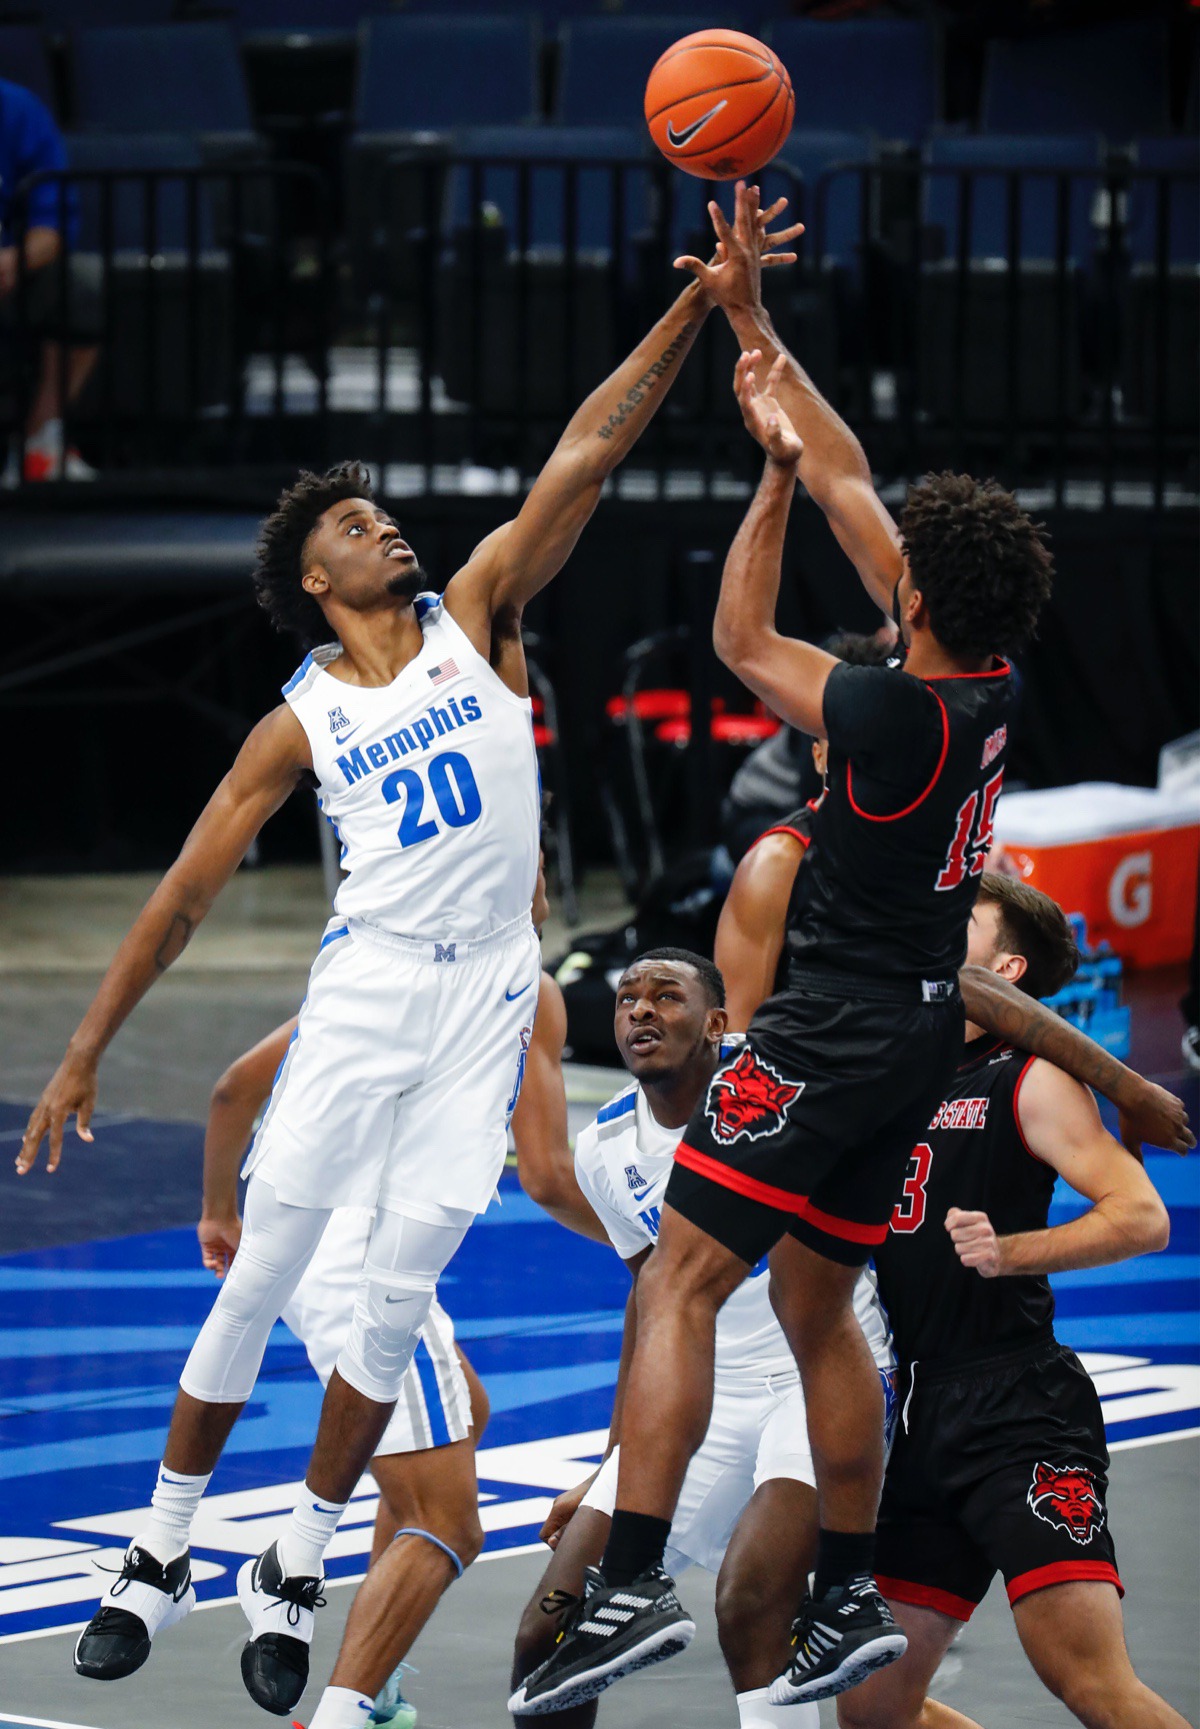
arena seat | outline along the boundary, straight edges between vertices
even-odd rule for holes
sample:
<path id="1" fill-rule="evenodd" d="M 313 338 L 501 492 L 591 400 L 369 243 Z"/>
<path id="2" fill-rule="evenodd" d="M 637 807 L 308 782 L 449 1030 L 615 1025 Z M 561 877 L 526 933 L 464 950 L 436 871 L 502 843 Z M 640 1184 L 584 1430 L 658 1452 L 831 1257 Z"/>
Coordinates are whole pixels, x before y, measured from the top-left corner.
<path id="1" fill-rule="evenodd" d="M 1009 388 L 1013 379 L 1021 418 L 1040 425 L 1083 411 L 1083 379 L 1080 349 L 1083 266 L 1093 255 L 1092 211 L 1099 186 L 1100 139 L 1081 134 L 1042 138 L 946 135 L 932 140 L 927 149 L 923 216 L 932 244 L 940 242 L 943 258 L 922 265 L 919 283 L 918 406 L 941 421 L 960 415 L 970 425 L 1002 424 L 1010 415 Z M 963 233 L 960 200 L 964 179 L 955 169 L 976 170 L 965 178 L 968 228 Z M 1009 246 L 1010 207 L 1015 228 L 1015 254 Z M 966 257 L 966 272 L 960 288 L 959 256 Z M 1010 371 L 1009 352 L 1017 344 L 1017 365 Z M 1064 191 L 1062 177 L 1045 169 L 1071 174 Z"/>
<path id="2" fill-rule="evenodd" d="M 829 23 L 789 18 L 769 26 L 767 38 L 789 71 L 795 92 L 797 118 L 807 130 L 866 130 L 883 139 L 917 143 L 941 115 L 940 39 L 930 23 L 900 19 L 872 19 Z"/>
<path id="3" fill-rule="evenodd" d="M 80 130 L 147 133 L 192 132 L 237 148 L 256 145 L 248 90 L 234 32 L 225 23 L 197 22 L 145 27 L 120 26 L 80 29 L 73 42 L 73 76 L 76 122 Z"/>
<path id="4" fill-rule="evenodd" d="M 664 51 L 683 35 L 726 22 L 721 17 L 682 14 L 675 16 L 576 18 L 561 27 L 557 95 L 551 111 L 563 124 L 583 126 L 644 125 L 643 94 L 651 68 Z"/>
<path id="5" fill-rule="evenodd" d="M 1058 176 L 1041 170 L 1080 171 L 1099 167 L 1101 142 L 1096 133 L 1038 137 L 946 134 L 931 139 L 925 151 L 925 224 L 941 232 L 947 257 L 959 252 L 959 175 L 949 170 L 971 169 L 966 257 L 975 262 L 1008 258 L 1009 185 L 1015 174 L 1019 204 L 1018 251 L 1021 262 L 1054 260 L 1058 250 Z M 1092 252 L 1091 213 L 1098 180 L 1072 173 L 1067 210 L 1067 257 L 1079 261 Z"/>
<path id="6" fill-rule="evenodd" d="M 475 17 L 418 15 L 370 17 L 363 27 L 354 116 L 355 133 L 393 136 L 423 130 L 447 130 L 466 121 L 476 125 L 522 124 L 535 119 L 538 111 L 537 70 L 539 31 L 531 16 Z"/>
<path id="7" fill-rule="evenodd" d="M 179 0 L 103 0 L 102 8 L 93 0 L 37 0 L 35 8 L 43 25 L 55 31 L 69 31 L 95 24 L 99 15 L 105 25 L 124 26 L 162 25 L 169 22 L 180 13 Z"/>
<path id="8" fill-rule="evenodd" d="M 1165 27 L 1157 19 L 1106 24 L 987 43 L 981 107 L 981 126 L 992 132 L 1032 134 L 1099 132 L 1113 142 L 1164 129 L 1168 122 L 1168 89 Z"/>
<path id="9" fill-rule="evenodd" d="M 48 49 L 42 31 L 37 26 L 20 24 L 0 24 L 0 77 L 15 83 L 32 92 L 54 113 L 59 109 Z"/>
<path id="10" fill-rule="evenodd" d="M 583 159 L 598 164 L 646 162 L 645 135 L 633 127 L 470 127 L 454 134 L 454 154 L 480 163 L 480 196 L 501 218 L 511 248 L 521 246 L 520 169 L 507 158 L 529 163 L 526 247 L 562 254 L 567 245 L 567 163 Z M 644 230 L 649 213 L 649 178 L 645 167 L 633 166 L 624 175 L 620 212 L 614 210 L 615 175 L 611 165 L 577 170 L 574 243 L 580 251 L 608 254 L 613 244 L 615 220 L 628 239 Z M 448 211 L 451 229 L 471 226 L 473 173 L 469 167 L 456 167 L 450 177 Z"/>

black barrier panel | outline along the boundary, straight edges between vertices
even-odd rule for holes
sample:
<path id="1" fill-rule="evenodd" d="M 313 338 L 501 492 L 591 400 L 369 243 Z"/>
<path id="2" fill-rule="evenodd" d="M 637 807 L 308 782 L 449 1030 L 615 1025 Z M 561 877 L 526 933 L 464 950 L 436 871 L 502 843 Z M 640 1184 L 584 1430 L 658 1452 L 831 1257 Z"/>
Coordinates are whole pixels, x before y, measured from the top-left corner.
<path id="1" fill-rule="evenodd" d="M 1069 168 L 986 157 L 990 140 L 978 138 L 975 162 L 845 164 L 822 175 L 814 195 L 815 244 L 820 256 L 836 189 L 850 181 L 862 188 L 862 296 L 851 328 L 839 326 L 839 362 L 831 395 L 864 440 L 877 473 L 902 477 L 941 467 L 995 470 L 1010 483 L 1036 487 L 1049 505 L 1162 507 L 1194 497 L 1200 397 L 1200 172 L 1195 168 L 1146 168 L 1120 157 Z M 887 209 L 893 220 L 871 231 L 867 213 Z"/>
<path id="2" fill-rule="evenodd" d="M 68 435 L 111 488 L 223 494 L 237 472 L 256 503 L 286 473 L 353 453 L 379 465 L 390 492 L 480 490 L 520 496 L 580 402 L 642 337 L 683 282 L 673 258 L 713 250 L 706 200 L 731 196 L 639 152 L 626 131 L 590 131 L 586 155 L 565 128 L 528 129 L 519 151 L 482 132 L 383 153 L 352 187 L 347 249 L 331 226 L 328 185 L 313 169 L 285 164 L 197 162 L 190 141 L 141 141 L 156 160 L 78 166 L 57 177 L 62 222 L 78 236 L 43 272 L 22 274 L 0 335 L 0 399 L 10 427 L 23 425 L 49 340 L 99 351 L 93 375 L 74 403 L 59 385 Z M 776 163 L 761 176 L 764 203 L 787 196 L 787 217 L 807 222 L 795 266 L 768 274 L 765 296 L 779 334 L 861 437 L 882 483 L 946 466 L 994 472 L 1058 505 L 1169 507 L 1194 496 L 1200 360 L 1200 176 L 1186 140 L 1144 140 L 1119 157 L 1088 136 L 1040 140 L 947 136 L 930 145 L 927 161 L 878 154 L 868 161 L 805 155 L 806 169 Z M 697 501 L 742 497 L 755 467 L 730 387 L 735 344 L 716 314 L 615 485 L 626 499 Z"/>
<path id="3" fill-rule="evenodd" d="M 47 346 L 65 346 L 72 359 L 58 368 L 56 412 L 65 425 L 64 451 L 78 443 L 103 481 L 150 492 L 178 491 L 182 471 L 201 478 L 323 461 L 330 448 L 328 365 L 334 303 L 333 262 L 324 183 L 308 166 L 263 164 L 87 167 L 37 175 L 27 184 L 52 183 L 58 196 L 59 226 L 72 240 L 43 271 L 19 270 L 12 324 L 0 354 L 0 397 L 7 396 L 18 443 L 42 376 Z M 75 400 L 68 397 L 69 368 L 77 355 L 95 353 L 94 365 Z M 24 213 L 19 203 L 16 239 L 24 259 Z M 297 207 L 304 210 L 304 236 L 289 228 Z"/>

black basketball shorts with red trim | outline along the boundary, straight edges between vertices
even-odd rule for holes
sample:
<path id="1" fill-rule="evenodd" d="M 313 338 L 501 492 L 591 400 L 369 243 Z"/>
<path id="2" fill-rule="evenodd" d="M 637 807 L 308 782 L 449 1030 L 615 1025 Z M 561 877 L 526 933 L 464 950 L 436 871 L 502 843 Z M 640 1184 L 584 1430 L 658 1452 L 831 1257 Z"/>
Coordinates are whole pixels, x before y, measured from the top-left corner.
<path id="1" fill-rule="evenodd" d="M 949 1000 L 927 1004 L 919 1001 L 919 987 L 882 987 L 874 998 L 868 981 L 852 981 L 853 997 L 839 984 L 809 989 L 789 988 L 764 1004 L 751 1023 L 744 1047 L 718 1070 L 684 1132 L 664 1199 L 668 1204 L 752 1266 L 786 1233 L 828 1258 L 849 1266 L 863 1265 L 886 1233 L 913 1147 L 927 1127 L 962 1054 L 963 1009 L 956 990 Z"/>
<path id="2" fill-rule="evenodd" d="M 997 1570 L 1003 1575 L 1010 1604 L 1048 1586 L 1071 1581 L 1107 1581 L 1123 1594 L 1106 1509 L 1108 1456 L 1100 1405 L 1092 1382 L 1074 1353 L 1052 1339 L 962 1368 L 929 1372 L 918 1362 L 914 1389 L 907 1370 L 900 1375 L 899 1395 L 906 1420 L 899 1423 L 887 1467 L 876 1535 L 876 1576 L 883 1593 L 897 1602 L 932 1608 L 965 1622 L 984 1596 Z"/>

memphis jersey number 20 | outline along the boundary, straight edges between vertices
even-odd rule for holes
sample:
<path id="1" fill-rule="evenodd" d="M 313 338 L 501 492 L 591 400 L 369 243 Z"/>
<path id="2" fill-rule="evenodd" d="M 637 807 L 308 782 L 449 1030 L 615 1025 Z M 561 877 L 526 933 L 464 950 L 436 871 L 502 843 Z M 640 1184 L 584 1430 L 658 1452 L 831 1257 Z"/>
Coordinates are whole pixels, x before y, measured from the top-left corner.
<path id="1" fill-rule="evenodd" d="M 403 807 L 397 834 L 402 847 L 411 847 L 431 839 L 440 832 L 439 822 L 432 817 L 423 817 L 427 787 L 443 826 L 450 828 L 464 828 L 477 821 L 483 809 L 476 781 L 468 759 L 461 752 L 449 751 L 437 755 L 424 764 L 421 771 L 407 768 L 397 770 L 388 775 L 381 787 L 382 796 L 387 804 L 402 803 Z"/>

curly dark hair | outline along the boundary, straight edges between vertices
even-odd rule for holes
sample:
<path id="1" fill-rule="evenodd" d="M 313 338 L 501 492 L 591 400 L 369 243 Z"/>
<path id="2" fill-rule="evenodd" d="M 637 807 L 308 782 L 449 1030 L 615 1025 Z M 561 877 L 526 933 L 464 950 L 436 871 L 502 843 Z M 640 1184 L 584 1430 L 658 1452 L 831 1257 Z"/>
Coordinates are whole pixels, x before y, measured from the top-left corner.
<path id="1" fill-rule="evenodd" d="M 977 657 L 1018 652 L 1035 633 L 1039 615 L 1052 589 L 1053 563 L 1042 525 L 1033 522 L 1010 493 L 991 479 L 982 482 L 964 474 L 930 474 L 911 490 L 899 524 L 911 575 L 927 606 L 932 633 L 951 655 Z"/>
<path id="2" fill-rule="evenodd" d="M 838 630 L 825 639 L 821 646 L 838 659 L 855 666 L 884 666 L 895 652 L 892 647 L 879 642 L 874 635 L 843 630 Z"/>
<path id="3" fill-rule="evenodd" d="M 1008 952 L 1024 957 L 1027 969 L 1017 983 L 1019 989 L 1038 999 L 1056 994 L 1075 976 L 1081 958 L 1072 928 L 1060 906 L 1051 897 L 1019 879 L 987 871 L 981 876 L 978 899 L 998 906 L 1000 917 L 1000 940 Z"/>
<path id="4" fill-rule="evenodd" d="M 346 461 L 319 475 L 304 470 L 294 485 L 282 492 L 272 513 L 262 523 L 256 547 L 256 563 L 252 579 L 257 602 L 266 612 L 276 630 L 297 635 L 307 648 L 332 640 L 333 634 L 317 601 L 302 588 L 304 546 L 323 513 L 333 504 L 355 497 L 375 501 L 368 466 L 358 461 Z"/>
<path id="5" fill-rule="evenodd" d="M 687 966 L 697 974 L 712 1007 L 724 1007 L 726 999 L 725 981 L 722 974 L 713 961 L 697 953 L 679 947 L 663 946 L 643 951 L 625 968 L 625 973 L 647 961 L 663 960 Z"/>

